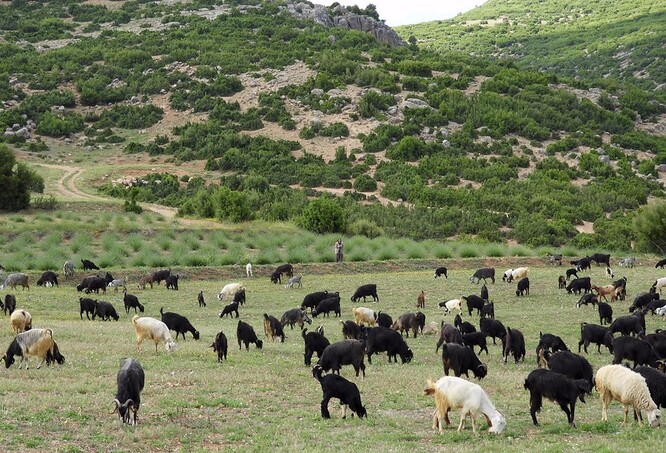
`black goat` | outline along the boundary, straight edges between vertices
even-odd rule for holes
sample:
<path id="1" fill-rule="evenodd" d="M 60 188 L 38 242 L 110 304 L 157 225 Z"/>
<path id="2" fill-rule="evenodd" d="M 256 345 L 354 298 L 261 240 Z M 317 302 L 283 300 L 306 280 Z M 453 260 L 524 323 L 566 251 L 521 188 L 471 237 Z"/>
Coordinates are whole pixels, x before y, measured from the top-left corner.
<path id="1" fill-rule="evenodd" d="M 490 354 L 487 347 L 486 335 L 482 332 L 474 332 L 462 334 L 462 338 L 465 345 L 471 348 L 474 346 L 480 346 L 479 354 L 485 350 L 486 354 Z"/>
<path id="2" fill-rule="evenodd" d="M 360 371 L 365 378 L 365 365 L 364 363 L 365 349 L 364 343 L 357 340 L 347 339 L 331 344 L 325 348 L 317 363 L 327 372 L 330 370 L 334 373 L 339 374 L 340 370 L 343 365 L 353 365 L 357 378 Z"/>
<path id="3" fill-rule="evenodd" d="M 592 390 L 587 381 L 582 379 L 578 380 L 574 380 L 562 374 L 546 369 L 538 369 L 531 371 L 524 383 L 524 388 L 530 391 L 530 413 L 534 426 L 540 426 L 535 414 L 541 410 L 543 397 L 557 403 L 566 414 L 569 425 L 575 427 L 574 417 L 576 400 L 579 399 L 584 403 L 584 395 Z"/>
<path id="4" fill-rule="evenodd" d="M 125 309 L 126 309 L 126 313 L 129 313 L 130 308 L 134 308 L 137 314 L 137 307 L 140 312 L 144 313 L 145 308 L 139 301 L 137 296 L 125 292 L 123 297 L 123 301 Z"/>
<path id="5" fill-rule="evenodd" d="M 5 315 L 6 315 L 8 311 L 10 316 L 14 311 L 16 307 L 16 299 L 14 295 L 10 294 L 5 294 L 4 304 L 2 308 Z"/>
<path id="6" fill-rule="evenodd" d="M 442 321 L 440 328 L 440 336 L 437 343 L 436 348 L 436 353 L 443 344 L 451 344 L 453 343 L 463 345 L 462 335 L 459 330 L 452 325 Z"/>
<path id="7" fill-rule="evenodd" d="M 516 296 L 529 295 L 530 286 L 529 277 L 525 277 L 520 280 L 517 282 Z"/>
<path id="8" fill-rule="evenodd" d="M 86 312 L 86 315 L 89 321 L 92 314 L 94 320 L 96 305 L 96 300 L 89 298 L 79 298 L 80 304 L 80 315 L 81 319 L 84 312 Z"/>
<path id="9" fill-rule="evenodd" d="M 381 327 L 391 328 L 393 324 L 393 322 L 392 318 L 389 314 L 380 311 L 377 315 L 376 324 Z"/>
<path id="10" fill-rule="evenodd" d="M 458 313 L 454 319 L 454 326 L 460 330 L 461 334 L 476 332 L 476 329 L 473 324 L 470 323 L 466 321 L 462 321 L 461 317 Z"/>
<path id="11" fill-rule="evenodd" d="M 206 307 L 206 304 L 204 298 L 203 291 L 200 291 L 197 296 L 198 303 L 199 307 Z"/>
<path id="12" fill-rule="evenodd" d="M 167 289 L 178 290 L 178 281 L 180 276 L 171 274 L 165 279 L 165 284 Z"/>
<path id="13" fill-rule="evenodd" d="M 573 353 L 567 350 L 562 350 L 551 355 L 548 359 L 548 366 L 550 370 L 564 375 L 572 379 L 583 379 L 589 384 L 590 392 L 594 385 L 593 376 L 593 370 L 591 365 L 588 360 L 581 356 Z"/>
<path id="14" fill-rule="evenodd" d="M 614 356 L 612 364 L 621 364 L 623 359 L 634 361 L 634 368 L 639 365 L 647 365 L 652 367 L 656 367 L 658 358 L 654 348 L 648 342 L 629 336 L 621 336 L 614 339 L 612 343 Z"/>
<path id="15" fill-rule="evenodd" d="M 328 298 L 335 294 L 339 296 L 339 293 L 330 293 L 327 291 L 320 291 L 318 292 L 310 293 L 305 296 L 301 305 L 301 308 L 305 311 L 308 307 L 312 310 L 323 300 Z"/>
<path id="16" fill-rule="evenodd" d="M 100 269 L 96 264 L 89 260 L 85 259 L 81 259 L 82 266 L 84 271 L 95 270 L 100 270 Z"/>
<path id="17" fill-rule="evenodd" d="M 480 331 L 484 333 L 488 336 L 493 338 L 493 344 L 496 344 L 496 338 L 502 339 L 506 334 L 506 329 L 503 324 L 499 321 L 493 319 L 487 318 L 480 318 Z"/>
<path id="18" fill-rule="evenodd" d="M 466 297 L 464 296 L 462 297 L 466 302 L 467 307 L 469 316 L 472 316 L 472 312 L 476 309 L 478 314 L 481 315 L 481 311 L 486 303 L 485 299 L 479 296 L 473 294 Z"/>
<path id="19" fill-rule="evenodd" d="M 634 371 L 640 374 L 644 377 L 652 398 L 657 407 L 666 408 L 666 375 L 660 371 L 650 367 L 643 366 L 639 366 L 634 369 Z"/>
<path id="20" fill-rule="evenodd" d="M 367 297 L 373 296 L 373 301 L 378 302 L 379 298 L 377 292 L 377 284 L 367 284 L 359 287 L 351 297 L 351 302 L 358 302 L 362 296 L 364 303 Z"/>
<path id="21" fill-rule="evenodd" d="M 403 338 L 401 334 L 396 331 L 389 328 L 379 327 L 368 329 L 365 346 L 369 364 L 371 361 L 371 356 L 376 353 L 386 351 L 388 356 L 389 364 L 392 360 L 397 364 L 397 356 L 399 355 L 403 364 L 411 361 L 413 357 L 413 353 Z"/>
<path id="22" fill-rule="evenodd" d="M 213 344 L 209 347 L 213 348 L 213 351 L 217 353 L 218 361 L 219 362 L 227 359 L 228 346 L 228 342 L 226 336 L 222 330 L 217 334 Z"/>
<path id="23" fill-rule="evenodd" d="M 641 334 L 645 328 L 641 321 L 640 317 L 635 316 L 633 315 L 627 315 L 621 316 L 615 319 L 611 324 L 609 328 L 611 334 L 613 335 L 617 332 L 619 332 L 623 335 L 628 335 L 632 334 L 637 335 Z M 640 312 L 634 312 L 637 313 L 642 313 Z"/>
<path id="24" fill-rule="evenodd" d="M 190 332 L 195 340 L 199 340 L 200 336 L 199 331 L 194 328 L 186 317 L 173 312 L 163 312 L 163 308 L 160 308 L 161 320 L 170 330 L 176 331 L 176 338 L 177 340 L 180 333 L 185 341 L 185 333 Z"/>
<path id="25" fill-rule="evenodd" d="M 600 354 L 600 348 L 602 344 L 607 347 L 610 353 L 613 353 L 613 348 L 612 343 L 613 337 L 608 327 L 593 324 L 581 323 L 581 338 L 579 342 L 578 353 L 583 345 L 585 353 L 588 353 L 587 348 L 591 342 L 598 345 L 598 351 Z"/>
<path id="26" fill-rule="evenodd" d="M 346 321 L 339 321 L 342 325 L 342 333 L 344 339 L 355 339 L 360 340 L 364 339 L 367 330 L 364 326 L 360 326 L 353 321 L 350 320 Z"/>
<path id="27" fill-rule="evenodd" d="M 598 309 L 600 320 L 600 325 L 604 325 L 605 323 L 610 324 L 612 323 L 613 312 L 612 307 L 608 304 L 604 302 L 598 302 Z"/>
<path id="28" fill-rule="evenodd" d="M 254 343 L 258 349 L 262 349 L 263 345 L 262 340 L 258 339 L 254 330 L 251 325 L 239 320 L 237 328 L 237 340 L 239 345 L 239 349 L 242 349 L 241 344 L 243 342 L 247 350 L 249 350 L 249 344 Z"/>
<path id="29" fill-rule="evenodd" d="M 58 286 L 58 282 L 57 275 L 55 272 L 51 271 L 44 271 L 40 277 L 37 281 L 37 285 L 39 286 L 43 286 L 44 285 L 49 284 L 53 286 Z"/>
<path id="30" fill-rule="evenodd" d="M 328 404 L 331 398 L 338 398 L 343 408 L 343 418 L 346 418 L 346 411 L 347 407 L 360 418 L 367 417 L 367 412 L 361 401 L 359 389 L 355 384 L 340 376 L 335 374 L 330 374 L 323 376 L 324 369 L 319 365 L 315 365 L 312 371 L 314 376 L 319 382 L 321 386 L 323 394 L 323 398 L 321 402 L 321 414 L 323 418 L 330 418 L 330 414 L 328 410 Z"/>
<path id="31" fill-rule="evenodd" d="M 314 353 L 316 353 L 318 358 L 320 358 L 325 348 L 330 345 L 329 340 L 318 329 L 313 332 L 307 332 L 307 328 L 301 330 L 305 345 L 304 360 L 305 365 L 310 366 L 311 364 L 311 359 Z"/>
<path id="32" fill-rule="evenodd" d="M 233 317 L 233 313 L 235 312 L 236 316 L 237 319 L 239 316 L 238 306 L 239 306 L 238 302 L 232 302 L 224 307 L 222 311 L 220 312 L 219 317 L 221 318 L 225 316 L 229 315 L 229 317 Z"/>
<path id="33" fill-rule="evenodd" d="M 131 358 L 124 358 L 120 363 L 120 367 L 117 376 L 117 392 L 114 400 L 115 408 L 114 412 L 118 412 L 119 416 L 123 423 L 137 425 L 137 415 L 140 405 L 140 394 L 144 387 L 145 381 L 145 376 L 144 371 L 139 362 Z"/>
<path id="34" fill-rule="evenodd" d="M 450 343 L 443 346 L 442 358 L 445 374 L 448 376 L 450 368 L 454 371 L 455 376 L 460 377 L 463 373 L 469 378 L 468 372 L 471 370 L 477 379 L 481 379 L 487 375 L 487 366 L 481 362 L 471 348 L 458 344 Z"/>
<path id="35" fill-rule="evenodd" d="M 526 352 L 524 336 L 520 330 L 514 328 L 513 330 L 507 327 L 507 334 L 502 338 L 503 350 L 503 360 L 506 364 L 509 354 L 513 355 L 515 363 L 522 359 L 524 361 Z"/>
<path id="36" fill-rule="evenodd" d="M 447 268 L 442 266 L 443 267 L 437 267 L 434 272 L 434 278 L 437 278 L 443 275 L 446 279 L 448 279 L 447 270 Z"/>
<path id="37" fill-rule="evenodd" d="M 117 321 L 119 320 L 119 316 L 116 311 L 113 305 L 110 302 L 98 300 L 95 303 L 95 310 L 92 316 L 93 321 L 96 317 L 100 317 L 104 321 L 110 320 L 112 318 Z"/>

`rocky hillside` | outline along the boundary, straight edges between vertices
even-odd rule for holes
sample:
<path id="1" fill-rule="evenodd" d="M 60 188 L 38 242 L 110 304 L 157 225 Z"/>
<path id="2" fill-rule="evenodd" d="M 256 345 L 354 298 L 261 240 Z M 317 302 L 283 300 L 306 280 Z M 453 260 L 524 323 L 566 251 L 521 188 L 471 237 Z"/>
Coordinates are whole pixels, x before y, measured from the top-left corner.
<path id="1" fill-rule="evenodd" d="M 469 12 L 447 21 L 437 21 L 398 28 L 399 32 L 406 40 L 412 35 L 421 46 L 441 52 L 453 51 L 476 55 L 512 59 L 521 67 L 567 75 L 578 78 L 617 78 L 639 84 L 645 88 L 658 90 L 663 94 L 666 87 L 666 48 L 658 43 L 666 43 L 666 3 L 631 0 L 491 0 Z"/>
<path id="2" fill-rule="evenodd" d="M 209 1 L 140 3 L 113 1 L 71 1 L 0 8 L 0 75 L 0 125 L 5 128 L 4 141 L 28 160 L 71 166 L 81 162 L 93 162 L 106 170 L 90 173 L 94 184 L 104 194 L 166 204 L 180 210 L 181 214 L 230 221 L 295 221 L 307 228 L 362 234 L 435 238 L 454 237 L 555 246 L 571 243 L 584 247 L 628 248 L 632 238 L 632 213 L 652 197 L 662 197 L 666 144 L 662 134 L 666 106 L 653 93 L 609 79 L 602 83 L 577 81 L 546 73 L 520 70 L 514 64 L 460 56 L 447 58 L 411 45 L 402 45 L 371 8 L 347 10 L 293 2 Z"/>

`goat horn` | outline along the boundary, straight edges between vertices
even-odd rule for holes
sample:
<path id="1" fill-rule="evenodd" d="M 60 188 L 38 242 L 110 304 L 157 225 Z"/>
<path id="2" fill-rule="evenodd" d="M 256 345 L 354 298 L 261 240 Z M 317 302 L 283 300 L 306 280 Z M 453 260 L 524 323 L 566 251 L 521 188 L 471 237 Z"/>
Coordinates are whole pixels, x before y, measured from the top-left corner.
<path id="1" fill-rule="evenodd" d="M 122 406 L 122 407 L 126 408 L 130 405 L 134 406 L 134 403 L 132 399 L 128 399 Z"/>
<path id="2" fill-rule="evenodd" d="M 117 412 L 119 409 L 121 405 L 118 399 L 114 399 L 113 402 L 115 405 L 114 410 L 111 412 L 113 413 Z"/>

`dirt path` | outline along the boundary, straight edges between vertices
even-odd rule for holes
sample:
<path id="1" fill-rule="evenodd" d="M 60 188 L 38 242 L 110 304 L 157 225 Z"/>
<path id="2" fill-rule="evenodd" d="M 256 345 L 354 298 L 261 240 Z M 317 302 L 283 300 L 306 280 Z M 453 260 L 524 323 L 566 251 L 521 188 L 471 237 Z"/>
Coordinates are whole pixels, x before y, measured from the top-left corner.
<path id="1" fill-rule="evenodd" d="M 32 164 L 62 171 L 63 175 L 57 180 L 54 190 L 59 196 L 70 201 L 82 201 L 108 203 L 119 203 L 117 199 L 90 194 L 83 191 L 76 184 L 77 179 L 81 176 L 85 169 L 71 166 L 39 163 Z M 217 222 L 199 219 L 182 218 L 176 217 L 177 209 L 171 207 L 150 203 L 139 203 L 143 209 L 159 214 L 170 220 L 184 225 L 220 229 L 223 225 Z"/>

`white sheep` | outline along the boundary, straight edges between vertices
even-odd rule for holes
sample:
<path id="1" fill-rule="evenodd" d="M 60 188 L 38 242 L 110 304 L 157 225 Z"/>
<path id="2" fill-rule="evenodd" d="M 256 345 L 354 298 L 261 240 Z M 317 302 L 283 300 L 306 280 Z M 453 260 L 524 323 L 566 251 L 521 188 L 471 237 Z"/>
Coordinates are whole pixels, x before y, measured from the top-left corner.
<path id="1" fill-rule="evenodd" d="M 522 279 L 528 276 L 528 267 L 518 267 L 520 268 L 510 269 L 506 270 L 503 275 L 502 280 L 510 283 L 514 280 Z"/>
<path id="2" fill-rule="evenodd" d="M 624 406 L 625 410 L 623 423 L 626 425 L 629 408 L 631 405 L 642 422 L 641 410 L 645 410 L 651 427 L 659 427 L 660 411 L 652 399 L 644 377 L 637 373 L 621 365 L 607 365 L 600 368 L 595 375 L 595 386 L 600 395 L 602 406 L 602 421 L 608 421 L 607 411 L 608 405 L 613 399 L 620 401 Z"/>
<path id="3" fill-rule="evenodd" d="M 435 396 L 436 409 L 433 414 L 433 428 L 438 430 L 441 435 L 443 431 L 442 421 L 449 425 L 448 411 L 453 408 L 461 408 L 461 417 L 458 431 L 462 431 L 467 415 L 471 418 L 473 432 L 476 433 L 476 419 L 480 414 L 485 417 L 490 427 L 489 432 L 501 435 L 506 426 L 505 417 L 494 407 L 485 391 L 478 385 L 457 377 L 444 376 L 434 383 L 429 379 L 424 393 Z"/>
<path id="4" fill-rule="evenodd" d="M 17 334 L 32 329 L 32 318 L 29 312 L 23 309 L 17 309 L 11 314 L 10 319 L 11 326 L 13 331 Z"/>
<path id="5" fill-rule="evenodd" d="M 661 293 L 661 289 L 666 286 L 666 277 L 662 277 L 662 278 L 657 279 L 653 284 L 651 288 L 651 292 L 657 292 Z"/>
<path id="6" fill-rule="evenodd" d="M 229 283 L 223 287 L 217 297 L 220 301 L 226 297 L 233 298 L 235 294 L 241 291 L 244 291 L 245 289 L 244 285 L 240 283 Z"/>
<path id="7" fill-rule="evenodd" d="M 353 309 L 353 313 L 355 320 L 356 324 L 362 325 L 375 326 L 376 324 L 377 314 L 374 310 L 364 307 L 358 307 Z"/>
<path id="8" fill-rule="evenodd" d="M 460 313 L 461 313 L 461 300 L 459 299 L 454 299 L 444 302 L 440 302 L 439 305 L 440 308 L 444 308 L 446 313 L 448 313 L 455 309 Z"/>
<path id="9" fill-rule="evenodd" d="M 163 341 L 167 352 L 172 352 L 175 347 L 175 343 L 165 323 L 156 319 L 149 317 L 140 317 L 136 314 L 132 319 L 136 334 L 137 351 L 141 353 L 140 345 L 144 340 L 149 339 L 155 343 L 156 352 L 157 352 L 158 344 Z"/>

